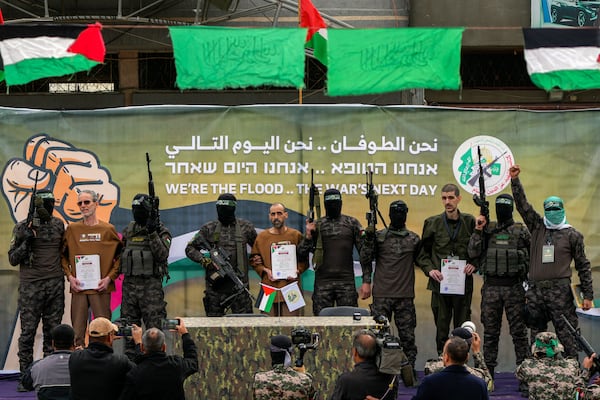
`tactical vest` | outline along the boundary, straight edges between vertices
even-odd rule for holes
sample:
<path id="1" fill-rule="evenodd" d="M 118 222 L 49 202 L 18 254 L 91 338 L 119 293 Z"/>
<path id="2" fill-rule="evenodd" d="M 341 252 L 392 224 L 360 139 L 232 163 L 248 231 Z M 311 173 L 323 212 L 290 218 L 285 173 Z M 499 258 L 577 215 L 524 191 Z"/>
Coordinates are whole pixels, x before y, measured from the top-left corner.
<path id="1" fill-rule="evenodd" d="M 510 231 L 494 232 L 495 223 L 490 223 L 491 232 L 489 237 L 484 270 L 485 275 L 503 277 L 517 277 L 526 274 L 528 260 L 527 249 L 518 249 L 519 234 L 523 226 L 521 223 L 514 223 L 515 229 Z"/>
<path id="2" fill-rule="evenodd" d="M 136 232 L 134 230 L 135 222 L 131 222 L 126 229 L 134 235 L 127 239 L 126 246 L 121 257 L 121 269 L 125 276 L 148 276 L 159 275 L 158 268 L 155 267 L 154 258 L 150 246 L 150 239 L 145 228 Z"/>

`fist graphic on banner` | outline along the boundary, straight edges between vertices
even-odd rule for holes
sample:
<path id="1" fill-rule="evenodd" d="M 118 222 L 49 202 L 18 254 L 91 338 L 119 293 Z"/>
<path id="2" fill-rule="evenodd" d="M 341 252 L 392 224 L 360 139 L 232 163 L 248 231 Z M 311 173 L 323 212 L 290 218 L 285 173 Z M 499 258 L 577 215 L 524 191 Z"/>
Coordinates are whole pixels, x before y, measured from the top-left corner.
<path id="1" fill-rule="evenodd" d="M 53 215 L 68 223 L 82 219 L 77 202 L 78 193 L 83 190 L 94 190 L 99 196 L 97 211 L 98 219 L 109 222 L 113 208 L 117 205 L 119 198 L 119 187 L 111 181 L 110 172 L 105 168 L 101 167 L 97 156 L 92 152 L 74 147 L 69 143 L 52 138 L 45 134 L 40 134 L 30 138 L 25 144 L 23 158 L 13 158 L 8 161 L 2 174 L 2 190 L 15 222 L 26 219 L 34 187 L 38 190 L 51 190 L 56 200 Z"/>

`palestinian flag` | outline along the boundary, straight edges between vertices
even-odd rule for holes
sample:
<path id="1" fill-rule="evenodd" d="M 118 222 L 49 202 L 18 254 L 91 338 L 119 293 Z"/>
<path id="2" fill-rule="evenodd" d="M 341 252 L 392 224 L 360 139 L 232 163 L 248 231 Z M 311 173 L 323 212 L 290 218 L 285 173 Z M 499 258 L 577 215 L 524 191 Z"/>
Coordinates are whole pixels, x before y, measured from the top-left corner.
<path id="1" fill-rule="evenodd" d="M 313 56 L 323 64 L 327 66 L 327 26 L 324 21 L 319 12 L 312 3 L 311 0 L 301 0 L 300 9 L 301 7 L 300 26 L 308 29 L 305 48 L 313 49 Z"/>
<path id="2" fill-rule="evenodd" d="M 104 62 L 105 48 L 101 32 L 101 25 L 97 23 L 93 25 L 48 25 L 38 24 L 16 25 L 0 25 L 0 78 L 4 78 L 7 86 L 24 84 L 38 79 L 57 76 L 61 76 L 88 70 L 97 65 Z"/>
<path id="3" fill-rule="evenodd" d="M 278 289 L 261 283 L 259 292 L 255 306 L 261 310 L 268 313 L 271 309 L 273 305 Z"/>
<path id="4" fill-rule="evenodd" d="M 578 28 L 571 29 L 561 28 L 523 28 L 524 40 L 524 56 L 527 66 L 527 70 L 533 83 L 537 86 L 548 91 L 554 88 L 565 90 L 587 89 L 600 88 L 600 29 Z"/>

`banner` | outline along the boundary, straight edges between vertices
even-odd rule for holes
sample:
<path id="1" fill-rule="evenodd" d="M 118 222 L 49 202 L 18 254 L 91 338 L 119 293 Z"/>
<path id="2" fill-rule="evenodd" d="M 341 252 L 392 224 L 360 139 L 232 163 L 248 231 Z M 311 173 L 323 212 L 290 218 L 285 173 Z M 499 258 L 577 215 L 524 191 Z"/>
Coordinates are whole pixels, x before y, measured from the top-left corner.
<path id="1" fill-rule="evenodd" d="M 444 211 L 439 192 L 445 183 L 457 183 L 461 189 L 460 211 L 476 215 L 480 211 L 471 198 L 478 193 L 479 145 L 487 195 L 491 205 L 499 193 L 510 193 L 509 166 L 517 162 L 521 167 L 521 179 L 529 201 L 538 212 L 543 212 L 543 200 L 552 194 L 563 198 L 568 221 L 585 236 L 585 251 L 593 266 L 600 266 L 600 214 L 595 210 L 600 193 L 600 137 L 597 133 L 599 110 L 549 111 L 450 109 L 434 107 L 339 105 L 281 105 L 273 106 L 156 106 L 88 111 L 48 111 L 0 108 L 0 169 L 2 197 L 0 201 L 0 239 L 6 246 L 0 257 L 0 269 L 5 270 L 4 286 L 7 296 L 4 312 L 14 321 L 18 282 L 17 269 L 9 265 L 7 254 L 14 222 L 25 219 L 37 170 L 39 189 L 52 189 L 57 200 L 54 215 L 68 223 L 80 219 L 76 191 L 90 188 L 101 194 L 98 217 L 111 222 L 121 232 L 132 219 L 131 202 L 136 194 L 148 192 L 145 152 L 149 152 L 156 193 L 160 199 L 161 219 L 174 235 L 169 260 L 171 278 L 165 288 L 169 315 L 203 316 L 204 268 L 186 258 L 184 248 L 201 225 L 216 218 L 216 200 L 220 193 L 231 192 L 238 198 L 236 216 L 249 220 L 260 230 L 270 227 L 268 210 L 272 202 L 282 202 L 289 211 L 288 225 L 303 232 L 308 211 L 311 169 L 320 192 L 336 187 L 342 193 L 343 213 L 357 218 L 365 226 L 368 209 L 366 174 L 372 170 L 374 187 L 379 194 L 379 209 L 389 224 L 389 203 L 402 198 L 409 206 L 407 228 L 421 235 L 424 219 Z M 310 315 L 314 273 L 311 269 L 302 274 L 306 316 Z M 419 325 L 433 330 L 428 309 L 422 309 Z M 254 296 L 259 293 L 259 277 L 251 270 L 250 290 Z M 112 301 L 113 319 L 118 317 L 120 298 L 116 291 Z M 425 282 L 414 287 L 418 298 L 428 297 Z M 473 295 L 473 313 L 477 316 L 478 294 Z M 425 277 L 417 270 L 417 281 Z M 497 219 L 492 206 L 491 219 Z M 0 346 L 6 338 L 0 334 Z M 522 220 L 515 210 L 515 220 Z"/>
<path id="2" fill-rule="evenodd" d="M 234 107 L 196 106 L 175 107 L 163 106 L 87 111 L 48 111 L 0 109 L 0 163 L 2 167 L 1 236 L 8 247 L 12 224 L 26 217 L 35 171 L 40 171 L 37 189 L 51 188 L 58 201 L 54 214 L 68 223 L 80 219 L 75 192 L 81 189 L 93 189 L 102 194 L 98 217 L 112 222 L 121 231 L 131 219 L 131 201 L 136 194 L 147 192 L 145 153 L 150 153 L 154 181 L 161 206 L 161 218 L 175 236 L 170 258 L 171 264 L 185 259 L 183 248 L 198 227 L 216 217 L 215 202 L 220 193 L 233 193 L 238 199 L 237 216 L 249 219 L 260 229 L 270 226 L 268 208 L 272 202 L 283 202 L 290 212 L 289 225 L 303 231 L 308 208 L 311 170 L 322 194 L 327 188 L 337 188 L 343 194 L 343 213 L 357 217 L 364 224 L 369 202 L 366 198 L 366 173 L 372 171 L 382 214 L 387 217 L 389 203 L 402 198 L 409 206 L 408 227 L 420 234 L 424 218 L 443 211 L 439 196 L 441 186 L 449 182 L 461 184 L 463 199 L 459 207 L 464 212 L 477 213 L 478 209 L 470 197 L 478 191 L 475 175 L 477 154 L 472 151 L 479 144 L 490 168 L 485 178 L 489 196 L 510 192 L 507 169 L 514 161 L 522 166 L 522 180 L 530 202 L 541 212 L 543 199 L 553 194 L 564 198 L 569 222 L 586 236 L 586 252 L 595 266 L 600 263 L 600 218 L 592 205 L 598 191 L 600 168 L 600 136 L 596 134 L 598 111 L 534 112 L 519 110 L 460 110 L 435 107 L 317 106 L 290 105 Z M 0 254 L 0 268 L 11 269 L 6 253 Z"/>

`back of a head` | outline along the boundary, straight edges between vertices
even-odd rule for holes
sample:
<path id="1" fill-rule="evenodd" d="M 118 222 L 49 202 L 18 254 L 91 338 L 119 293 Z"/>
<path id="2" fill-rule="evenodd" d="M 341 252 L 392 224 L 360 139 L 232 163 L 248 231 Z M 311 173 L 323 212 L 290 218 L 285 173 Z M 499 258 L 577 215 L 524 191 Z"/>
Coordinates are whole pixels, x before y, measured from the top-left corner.
<path id="1" fill-rule="evenodd" d="M 469 346 L 466 340 L 458 336 L 453 336 L 448 339 L 445 345 L 444 352 L 450 359 L 452 363 L 457 364 L 464 365 L 468 359 Z"/>
<path id="2" fill-rule="evenodd" d="M 144 348 L 144 353 L 154 353 L 159 352 L 164 350 L 163 346 L 165 345 L 165 335 L 160 329 L 156 328 L 150 328 L 144 332 L 142 339 L 142 344 Z"/>
<path id="3" fill-rule="evenodd" d="M 291 366 L 292 341 L 288 336 L 284 335 L 276 335 L 271 337 L 270 344 L 270 352 L 271 354 L 272 366 L 278 365 Z"/>
<path id="4" fill-rule="evenodd" d="M 375 335 L 371 331 L 367 330 L 361 330 L 354 333 L 353 338 L 353 348 L 355 349 L 358 356 L 359 357 L 365 360 L 374 360 L 376 356 L 377 352 L 377 344 Z"/>
<path id="5" fill-rule="evenodd" d="M 469 329 L 462 327 L 458 327 L 460 328 L 456 328 L 450 333 L 450 337 L 458 337 L 464 339 L 468 346 L 468 350 L 469 352 L 470 348 L 473 338 L 471 331 Z"/>
<path id="6" fill-rule="evenodd" d="M 54 327 L 51 331 L 51 335 L 54 347 L 57 350 L 68 350 L 74 347 L 74 340 L 75 334 L 73 328 L 69 325 L 65 324 L 61 324 Z"/>

